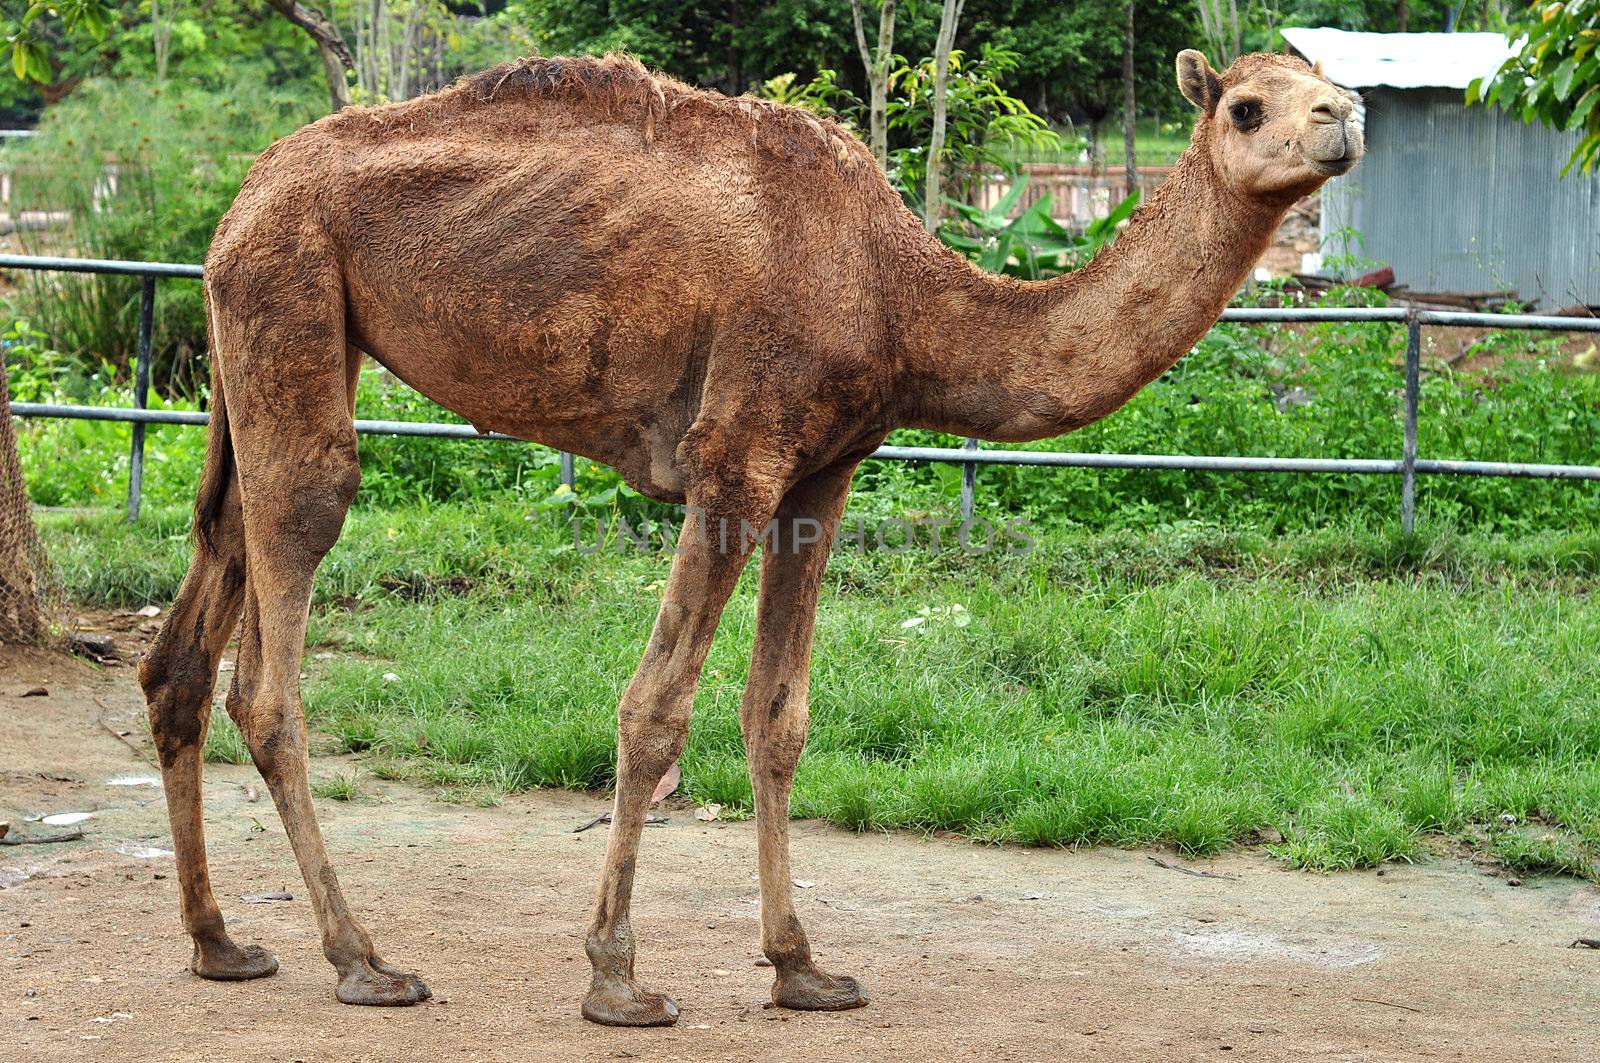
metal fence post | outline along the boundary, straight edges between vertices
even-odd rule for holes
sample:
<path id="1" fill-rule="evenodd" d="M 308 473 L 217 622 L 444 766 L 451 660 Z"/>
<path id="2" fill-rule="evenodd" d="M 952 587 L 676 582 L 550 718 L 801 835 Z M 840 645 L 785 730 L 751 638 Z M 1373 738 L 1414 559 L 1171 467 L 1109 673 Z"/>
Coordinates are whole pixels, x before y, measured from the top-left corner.
<path id="1" fill-rule="evenodd" d="M 1402 462 L 1402 489 L 1401 518 L 1403 535 L 1410 536 L 1414 531 L 1419 391 L 1420 387 L 1420 346 L 1421 324 L 1417 312 L 1413 309 L 1407 316 L 1407 336 L 1404 395 L 1404 436 Z"/>
<path id="2" fill-rule="evenodd" d="M 569 492 L 575 492 L 575 457 L 571 452 L 561 451 L 560 456 L 560 483 L 566 487 Z M 570 502 L 562 508 L 565 519 L 570 523 L 574 522 L 577 511 L 574 503 Z M 573 531 L 576 537 L 576 526 Z"/>
<path id="3" fill-rule="evenodd" d="M 133 398 L 136 409 L 143 409 L 147 406 L 150 378 L 155 287 L 155 276 L 146 275 L 141 278 L 140 311 Z M 140 515 L 145 442 L 145 424 L 135 423 L 132 430 L 127 515 L 128 522 L 135 522 Z"/>
<path id="4" fill-rule="evenodd" d="M 962 476 L 960 502 L 960 511 L 964 520 L 971 519 L 974 512 L 977 469 L 977 462 L 964 462 L 962 466 Z M 974 451 L 978 449 L 978 440 L 968 436 L 963 443 L 963 450 Z"/>

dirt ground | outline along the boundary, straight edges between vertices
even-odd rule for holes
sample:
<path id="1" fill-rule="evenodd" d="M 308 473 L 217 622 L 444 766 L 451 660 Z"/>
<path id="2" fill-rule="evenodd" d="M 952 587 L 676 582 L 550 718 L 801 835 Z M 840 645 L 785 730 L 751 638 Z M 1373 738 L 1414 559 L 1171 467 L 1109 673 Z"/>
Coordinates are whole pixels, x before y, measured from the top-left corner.
<path id="1" fill-rule="evenodd" d="M 800 905 L 823 966 L 859 975 L 874 994 L 870 1008 L 839 1014 L 800 1014 L 765 1007 L 772 971 L 760 967 L 752 823 L 698 823 L 686 807 L 669 808 L 669 825 L 647 830 L 635 907 L 641 977 L 678 997 L 683 1014 L 673 1030 L 612 1030 L 585 1024 L 576 1007 L 588 975 L 581 940 L 605 831 L 572 832 L 606 806 L 601 796 L 539 791 L 488 810 L 443 804 L 419 787 L 371 780 L 358 802 L 319 801 L 331 851 L 349 894 L 389 960 L 419 970 L 436 994 L 427 1005 L 398 1011 L 340 1006 L 282 829 L 251 768 L 208 765 L 206 796 L 214 882 L 236 939 L 274 948 L 283 966 L 278 976 L 248 983 L 206 983 L 190 973 L 157 772 L 111 732 L 126 731 L 141 746 L 141 704 L 129 668 L 97 669 L 53 655 L 0 649 L 0 814 L 15 836 L 57 831 L 30 816 L 89 811 L 82 842 L 0 847 L 0 1056 L 8 1060 L 1148 1060 L 1592 1060 L 1600 1058 L 1600 951 L 1566 946 L 1600 931 L 1600 890 L 1568 879 L 1531 879 L 1521 886 L 1459 859 L 1328 877 L 1286 870 L 1258 851 L 1200 863 L 1165 853 L 1001 849 L 910 835 L 856 835 L 805 822 L 794 832 Z M 1196 877 L 1156 865 L 1152 857 L 1228 877 Z M 342 758 L 320 757 L 313 777 L 350 768 Z M 280 890 L 294 900 L 247 904 L 241 897 Z M 49 696 L 17 696 L 41 684 Z"/>

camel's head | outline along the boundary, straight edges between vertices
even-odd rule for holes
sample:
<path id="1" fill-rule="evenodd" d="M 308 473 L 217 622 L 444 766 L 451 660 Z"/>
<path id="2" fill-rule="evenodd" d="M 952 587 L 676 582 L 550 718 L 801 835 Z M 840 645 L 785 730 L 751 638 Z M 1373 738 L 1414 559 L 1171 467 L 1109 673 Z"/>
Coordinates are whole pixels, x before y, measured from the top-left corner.
<path id="1" fill-rule="evenodd" d="M 1308 194 L 1327 179 L 1348 172 L 1364 153 L 1363 132 L 1357 110 L 1357 98 L 1325 79 L 1320 70 L 1295 57 L 1272 54 L 1253 54 L 1240 57 L 1220 76 L 1199 51 L 1185 49 L 1176 59 L 1178 85 L 1184 96 L 1202 112 L 1195 131 L 1195 144 L 1209 151 L 1218 177 L 1236 193 L 1252 198 L 1276 200 Z"/>

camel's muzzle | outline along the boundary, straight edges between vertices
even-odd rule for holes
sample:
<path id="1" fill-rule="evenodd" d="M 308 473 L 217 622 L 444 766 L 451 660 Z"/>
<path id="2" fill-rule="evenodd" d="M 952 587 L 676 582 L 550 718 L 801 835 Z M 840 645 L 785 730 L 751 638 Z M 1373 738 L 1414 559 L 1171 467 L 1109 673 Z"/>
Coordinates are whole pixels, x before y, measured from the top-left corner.
<path id="1" fill-rule="evenodd" d="M 1301 143 L 1301 154 L 1306 163 L 1319 172 L 1333 177 L 1348 172 L 1364 154 L 1364 138 L 1360 124 L 1344 117 L 1333 120 L 1312 120 Z"/>

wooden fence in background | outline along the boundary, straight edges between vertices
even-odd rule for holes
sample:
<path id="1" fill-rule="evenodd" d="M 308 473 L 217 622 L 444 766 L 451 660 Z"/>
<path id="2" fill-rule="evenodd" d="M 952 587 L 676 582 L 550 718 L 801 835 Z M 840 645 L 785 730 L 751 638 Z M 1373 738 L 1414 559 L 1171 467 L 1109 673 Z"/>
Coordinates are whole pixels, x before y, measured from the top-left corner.
<path id="1" fill-rule="evenodd" d="M 1047 194 L 1050 198 L 1050 214 L 1061 224 L 1075 231 L 1081 231 L 1095 218 L 1105 216 L 1115 204 L 1130 192 L 1124 169 L 1104 170 L 1089 166 L 1051 163 L 1023 163 L 1019 169 L 1019 178 L 1026 178 L 1026 186 L 1013 212 L 1013 216 L 1027 209 Z M 1012 188 L 1012 177 L 997 173 L 979 185 L 975 193 L 976 205 L 986 209 L 994 207 Z M 1137 185 L 1145 201 L 1173 170 L 1172 166 L 1140 166 Z"/>

